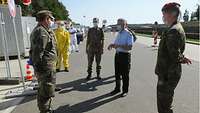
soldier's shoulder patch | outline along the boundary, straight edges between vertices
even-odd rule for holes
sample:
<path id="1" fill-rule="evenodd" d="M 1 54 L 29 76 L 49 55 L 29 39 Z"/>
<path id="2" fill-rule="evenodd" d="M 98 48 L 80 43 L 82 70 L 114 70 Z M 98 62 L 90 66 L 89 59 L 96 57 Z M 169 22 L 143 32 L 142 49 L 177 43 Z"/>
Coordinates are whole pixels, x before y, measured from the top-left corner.
<path id="1" fill-rule="evenodd" d="M 176 38 L 180 37 L 180 34 L 177 29 L 173 29 L 169 30 L 169 32 L 167 33 L 167 37 L 176 37 Z"/>
<path id="2" fill-rule="evenodd" d="M 40 26 L 38 26 L 37 29 L 37 31 L 41 31 L 39 32 L 44 31 L 44 28 Z"/>
<path id="3" fill-rule="evenodd" d="M 48 31 L 47 31 L 43 28 L 42 27 L 38 27 L 35 32 L 37 34 L 43 36 L 44 35 L 45 37 L 48 33 Z"/>
<path id="4" fill-rule="evenodd" d="M 169 34 L 173 34 L 174 35 L 179 33 L 177 29 L 170 29 L 168 33 Z"/>

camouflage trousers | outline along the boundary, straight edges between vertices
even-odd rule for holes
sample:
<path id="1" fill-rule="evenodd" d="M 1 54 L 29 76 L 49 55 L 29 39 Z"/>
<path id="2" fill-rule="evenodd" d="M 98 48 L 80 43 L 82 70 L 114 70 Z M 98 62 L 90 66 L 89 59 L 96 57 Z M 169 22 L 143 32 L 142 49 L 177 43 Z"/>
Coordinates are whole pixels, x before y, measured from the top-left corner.
<path id="1" fill-rule="evenodd" d="M 39 86 L 38 90 L 37 99 L 37 103 L 40 113 L 49 113 L 50 109 L 51 111 L 52 105 L 52 99 L 55 95 L 55 86 L 56 80 L 55 71 L 50 71 L 48 72 L 41 72 L 43 73 L 39 72 L 36 72 L 38 81 L 38 86 Z"/>
<path id="2" fill-rule="evenodd" d="M 179 75 L 181 74 L 175 74 L 171 75 L 166 78 L 165 76 L 161 75 L 158 76 L 157 91 L 157 102 L 158 112 L 161 113 L 173 113 L 172 105 L 174 93 L 175 88 L 176 88 L 181 76 Z"/>
<path id="3" fill-rule="evenodd" d="M 96 70 L 98 76 L 100 73 L 101 67 L 100 62 L 101 64 L 101 60 L 102 54 L 101 53 L 93 52 L 89 52 L 88 55 L 88 67 L 87 71 L 90 76 L 92 72 L 92 67 L 94 59 L 95 57 L 96 65 Z"/>

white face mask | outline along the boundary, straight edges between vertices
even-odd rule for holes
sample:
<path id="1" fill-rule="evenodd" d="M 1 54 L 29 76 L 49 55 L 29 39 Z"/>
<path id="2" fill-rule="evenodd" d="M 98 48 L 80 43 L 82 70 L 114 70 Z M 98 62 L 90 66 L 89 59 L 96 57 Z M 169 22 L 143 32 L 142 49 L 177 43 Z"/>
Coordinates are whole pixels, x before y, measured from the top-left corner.
<path id="1" fill-rule="evenodd" d="M 122 26 L 121 25 L 117 25 L 117 30 L 120 31 L 122 30 Z"/>
<path id="2" fill-rule="evenodd" d="M 98 23 L 93 23 L 94 28 L 95 27 L 98 27 Z"/>
<path id="3" fill-rule="evenodd" d="M 71 28 L 68 26 L 65 28 L 68 30 Z"/>
<path id="4" fill-rule="evenodd" d="M 65 31 L 65 26 L 63 26 L 62 27 Z"/>
<path id="5" fill-rule="evenodd" d="M 55 22 L 51 21 L 50 22 L 49 28 L 53 28 L 55 24 L 53 23 Z"/>

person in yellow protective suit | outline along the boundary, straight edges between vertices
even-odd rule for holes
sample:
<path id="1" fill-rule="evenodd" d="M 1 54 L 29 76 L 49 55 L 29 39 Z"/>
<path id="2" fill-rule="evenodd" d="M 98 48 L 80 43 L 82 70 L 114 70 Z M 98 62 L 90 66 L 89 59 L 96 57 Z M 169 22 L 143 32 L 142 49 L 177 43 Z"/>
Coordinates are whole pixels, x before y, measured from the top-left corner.
<path id="1" fill-rule="evenodd" d="M 63 62 L 64 67 L 64 71 L 67 72 L 69 72 L 69 54 L 68 50 L 69 52 L 70 42 L 70 36 L 69 32 L 65 30 L 65 26 L 63 21 L 63 23 L 59 21 L 60 22 L 57 22 L 58 27 L 59 28 L 55 29 L 55 33 L 57 41 L 57 45 L 58 59 L 57 64 L 56 68 L 57 67 L 56 71 L 59 72 L 61 67 L 61 62 Z"/>

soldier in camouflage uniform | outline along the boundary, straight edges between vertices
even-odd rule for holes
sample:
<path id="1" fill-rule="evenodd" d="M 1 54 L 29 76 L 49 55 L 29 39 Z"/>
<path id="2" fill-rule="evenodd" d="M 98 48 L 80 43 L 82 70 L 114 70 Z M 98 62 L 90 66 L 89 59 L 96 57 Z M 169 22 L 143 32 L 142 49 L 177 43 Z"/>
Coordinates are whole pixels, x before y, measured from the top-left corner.
<path id="1" fill-rule="evenodd" d="M 50 28 L 51 25 L 53 24 L 52 19 L 54 19 L 51 12 L 46 10 L 44 10 L 39 12 L 38 11 L 36 18 L 39 23 L 38 24 L 34 29 L 31 34 L 31 42 L 30 59 L 32 60 L 34 69 L 35 72 L 38 80 L 38 86 L 39 84 L 37 99 L 38 107 L 40 111 L 40 113 L 52 113 L 51 106 L 52 97 L 54 97 L 55 89 L 55 84 L 56 80 L 55 76 L 56 64 L 57 59 L 56 44 L 55 36 L 53 32 Z"/>
<path id="2" fill-rule="evenodd" d="M 174 91 L 181 77 L 181 71 L 182 73 L 181 64 L 191 64 L 191 61 L 185 57 L 184 56 L 183 54 L 185 49 L 185 39 L 186 37 L 183 29 L 181 25 L 178 21 L 178 18 L 180 14 L 180 9 L 179 11 L 180 4 L 174 3 L 168 3 L 162 8 L 163 16 L 163 20 L 166 25 L 170 27 L 162 34 L 161 39 L 159 46 L 157 59 L 157 63 L 156 67 L 155 72 L 158 76 L 157 91 L 157 102 L 158 112 L 161 113 L 173 113 L 172 107 L 171 106 L 173 101 Z"/>
<path id="3" fill-rule="evenodd" d="M 88 32 L 87 42 L 86 47 L 86 52 L 88 56 L 88 68 L 87 72 L 88 72 L 87 80 L 90 80 L 91 79 L 92 69 L 92 65 L 95 57 L 96 62 L 96 66 L 97 78 L 99 80 L 101 79 L 100 74 L 101 67 L 100 63 L 101 61 L 101 57 L 103 53 L 104 41 L 104 34 L 102 29 L 98 27 L 99 20 L 98 18 L 94 18 L 93 21 L 94 27 L 90 28 Z"/>

